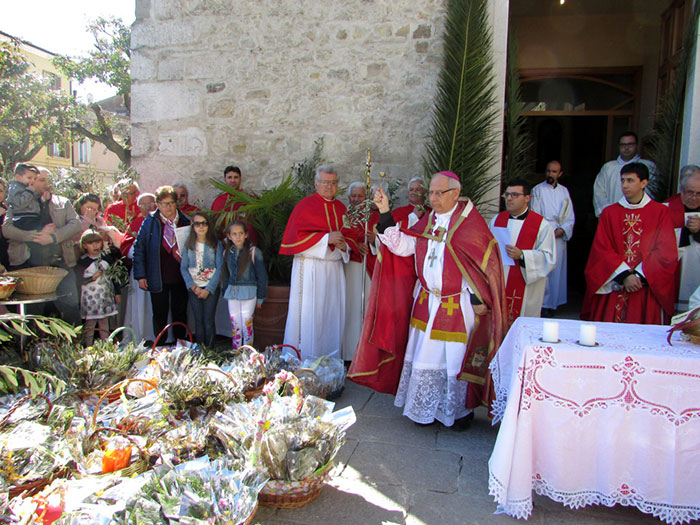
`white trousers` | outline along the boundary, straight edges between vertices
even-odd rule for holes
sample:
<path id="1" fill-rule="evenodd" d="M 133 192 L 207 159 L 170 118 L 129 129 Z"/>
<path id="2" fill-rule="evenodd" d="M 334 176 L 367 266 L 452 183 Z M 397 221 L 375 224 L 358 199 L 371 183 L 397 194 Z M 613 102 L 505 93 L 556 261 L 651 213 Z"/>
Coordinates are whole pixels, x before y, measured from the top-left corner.
<path id="1" fill-rule="evenodd" d="M 228 300 L 228 306 L 232 329 L 232 345 L 234 349 L 238 349 L 241 345 L 251 344 L 253 340 L 253 316 L 256 305 L 256 298 L 248 300 Z"/>

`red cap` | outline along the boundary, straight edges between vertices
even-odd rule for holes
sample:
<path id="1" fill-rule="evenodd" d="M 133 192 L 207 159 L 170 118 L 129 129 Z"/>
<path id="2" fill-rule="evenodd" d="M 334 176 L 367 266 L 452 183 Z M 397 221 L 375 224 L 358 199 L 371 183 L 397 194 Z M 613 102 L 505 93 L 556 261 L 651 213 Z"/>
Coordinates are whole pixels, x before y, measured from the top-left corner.
<path id="1" fill-rule="evenodd" d="M 459 178 L 454 172 L 448 171 L 442 171 L 438 173 L 447 177 L 455 180 L 459 182 L 461 182 Z"/>

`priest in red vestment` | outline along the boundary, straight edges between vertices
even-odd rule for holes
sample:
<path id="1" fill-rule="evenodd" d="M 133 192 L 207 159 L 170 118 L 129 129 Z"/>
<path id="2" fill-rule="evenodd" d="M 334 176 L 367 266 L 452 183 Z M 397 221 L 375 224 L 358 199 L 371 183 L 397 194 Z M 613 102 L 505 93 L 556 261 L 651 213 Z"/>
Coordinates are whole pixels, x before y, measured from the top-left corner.
<path id="1" fill-rule="evenodd" d="M 214 200 L 211 206 L 211 210 L 217 214 L 223 212 L 232 212 L 237 210 L 244 204 L 236 200 L 234 196 L 227 192 L 221 192 Z M 244 191 L 241 188 L 242 176 L 240 168 L 236 166 L 227 166 L 224 170 L 224 179 L 225 183 L 235 190 L 240 192 Z M 252 244 L 257 245 L 258 241 L 258 235 L 256 230 L 250 223 L 246 221 L 248 232 L 248 238 Z M 226 228 L 226 225 L 222 225 L 220 234 L 223 236 L 223 232 Z M 244 217 L 237 217 L 242 219 Z"/>
<path id="2" fill-rule="evenodd" d="M 685 311 L 689 309 L 688 300 L 700 284 L 700 167 L 693 165 L 683 166 L 680 172 L 680 193 L 672 196 L 666 200 L 676 234 L 680 263 L 676 272 L 677 300 L 677 311 Z"/>
<path id="3" fill-rule="evenodd" d="M 391 213 L 396 224 L 402 227 L 407 228 L 416 223 L 426 212 L 430 213 L 430 207 L 425 204 L 427 189 L 425 180 L 421 177 L 413 177 L 408 184 L 408 194 L 409 204 L 401 207 L 395 208 Z"/>
<path id="4" fill-rule="evenodd" d="M 111 204 L 105 209 L 104 218 L 107 224 L 116 226 L 123 234 L 132 220 L 140 215 L 140 212 L 137 203 L 137 199 L 140 193 L 140 189 L 135 181 L 123 180 L 117 184 L 120 194 L 120 200 Z"/>
<path id="5" fill-rule="evenodd" d="M 338 186 L 338 173 L 332 166 L 322 165 L 317 168 L 315 176 L 316 193 L 301 200 L 293 210 L 286 227 L 280 251 L 281 254 L 294 255 L 291 280 L 289 308 L 285 329 L 284 343 L 289 344 L 300 350 L 303 358 L 331 355 L 340 358 L 345 316 L 345 279 L 343 265 L 349 261 L 349 248 L 341 231 L 345 206 L 335 198 Z"/>
<path id="6" fill-rule="evenodd" d="M 185 184 L 181 183 L 173 184 L 175 190 L 177 198 L 177 206 L 180 211 L 189 216 L 198 211 L 200 211 L 200 208 L 193 204 L 189 203 L 189 193 L 188 189 Z"/>
<path id="7" fill-rule="evenodd" d="M 629 163 L 622 168 L 620 174 L 623 197 L 619 202 L 605 208 L 602 212 L 585 271 L 587 289 L 580 317 L 585 320 L 647 324 L 666 324 L 673 314 L 675 295 L 674 276 L 678 262 L 675 236 L 668 208 L 662 204 L 651 200 L 645 191 L 649 178 L 648 168 L 643 163 Z"/>
<path id="8" fill-rule="evenodd" d="M 360 342 L 348 374 L 349 379 L 379 391 L 396 394 L 395 405 L 404 407 L 404 414 L 418 424 L 432 424 L 435 420 L 462 430 L 473 416 L 471 409 L 482 404 L 488 405 L 493 398 L 489 364 L 500 344 L 506 327 L 504 280 L 501 260 L 496 241 L 471 201 L 459 199 L 460 186 L 458 177 L 452 172 L 441 172 L 432 177 L 429 195 L 433 210 L 410 229 L 387 227 L 393 223 L 385 193 L 379 189 L 375 198 L 380 212 L 380 238 L 387 249 L 382 249 L 376 266 Z"/>

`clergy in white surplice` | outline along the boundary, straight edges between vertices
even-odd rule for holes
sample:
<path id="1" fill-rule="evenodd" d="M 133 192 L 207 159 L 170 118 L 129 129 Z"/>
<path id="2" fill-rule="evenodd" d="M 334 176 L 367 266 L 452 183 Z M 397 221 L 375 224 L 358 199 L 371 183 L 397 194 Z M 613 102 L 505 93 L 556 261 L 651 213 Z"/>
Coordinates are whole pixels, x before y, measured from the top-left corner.
<path id="1" fill-rule="evenodd" d="M 688 309 L 689 298 L 700 284 L 700 167 L 692 165 L 682 167 L 680 174 L 680 192 L 665 201 L 668 206 L 675 231 L 680 262 L 677 279 L 678 296 L 675 310 L 682 312 Z"/>
<path id="2" fill-rule="evenodd" d="M 504 257 L 504 270 L 506 282 L 506 306 L 509 323 L 513 322 L 518 316 L 539 317 L 543 300 L 547 276 L 556 265 L 556 240 L 553 228 L 543 217 L 528 208 L 531 197 L 530 192 L 531 186 L 524 180 L 514 179 L 508 185 L 503 196 L 507 208 L 492 219 L 489 226 L 496 239 L 506 239 L 504 250 L 508 260 Z"/>
<path id="3" fill-rule="evenodd" d="M 603 165 L 594 182 L 593 201 L 595 214 L 598 218 L 604 208 L 618 202 L 623 196 L 620 181 L 620 171 L 623 166 L 633 162 L 640 162 L 646 165 L 650 174 L 649 184 L 646 191 L 653 197 L 652 191 L 655 186 L 656 165 L 651 161 L 642 158 L 637 154 L 638 140 L 636 133 L 629 131 L 621 133 L 618 141 L 619 155 L 616 160 L 609 161 Z"/>
<path id="4" fill-rule="evenodd" d="M 329 355 L 340 357 L 345 317 L 345 278 L 343 266 L 348 262 L 350 249 L 341 231 L 345 206 L 335 198 L 338 186 L 338 172 L 330 165 L 322 165 L 317 168 L 315 178 L 316 193 L 301 200 L 294 209 L 286 226 L 280 254 L 294 255 L 290 290 L 289 309 L 285 329 L 284 343 L 298 348 L 303 358 L 308 358 Z"/>
<path id="5" fill-rule="evenodd" d="M 378 214 L 377 210 L 371 210 L 367 226 L 367 239 L 365 233 L 364 222 L 355 223 L 350 220 L 344 221 L 344 227 L 342 232 L 350 248 L 350 261 L 345 265 L 346 291 L 345 322 L 342 346 L 342 360 L 351 361 L 358 343 L 362 326 L 364 309 L 368 298 L 372 274 L 376 258 L 376 250 L 375 243 L 376 235 L 375 226 L 378 221 Z M 355 209 L 355 215 L 363 216 L 366 197 L 366 186 L 364 182 L 357 181 L 352 183 L 348 188 L 349 201 L 348 216 Z"/>
<path id="6" fill-rule="evenodd" d="M 567 243 L 572 237 L 575 219 L 573 205 L 568 189 L 562 185 L 558 181 L 562 174 L 561 164 L 557 161 L 552 161 L 547 164 L 545 171 L 546 180 L 534 187 L 531 193 L 530 209 L 539 214 L 553 227 L 556 239 L 556 258 L 557 262 L 555 268 L 548 274 L 542 306 L 544 317 L 546 309 L 548 317 L 561 305 L 567 303 Z"/>
<path id="7" fill-rule="evenodd" d="M 410 229 L 404 230 L 396 226 L 389 212 L 388 197 L 378 189 L 374 199 L 380 212 L 379 237 L 384 247 L 375 267 L 368 312 L 363 325 L 362 337 L 348 374 L 351 380 L 383 392 L 396 393 L 395 405 L 404 408 L 403 414 L 418 424 L 428 425 L 438 421 L 449 427 L 465 429 L 473 417 L 472 408 L 489 403 L 491 387 L 488 365 L 500 344 L 505 326 L 503 304 L 504 284 L 499 252 L 485 222 L 470 200 L 459 200 L 460 182 L 455 173 L 441 172 L 433 176 L 429 193 L 432 210 Z M 410 273 L 406 272 L 405 262 L 410 263 Z"/>

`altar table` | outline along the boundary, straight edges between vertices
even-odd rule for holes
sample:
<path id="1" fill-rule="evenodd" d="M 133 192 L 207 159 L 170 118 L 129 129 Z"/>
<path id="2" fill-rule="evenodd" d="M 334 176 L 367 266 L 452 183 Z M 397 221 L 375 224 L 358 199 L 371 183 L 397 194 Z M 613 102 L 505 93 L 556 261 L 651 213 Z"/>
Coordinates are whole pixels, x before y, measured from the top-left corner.
<path id="1" fill-rule="evenodd" d="M 501 425 L 489 463 L 489 490 L 501 511 L 518 518 L 528 518 L 532 510 L 532 490 L 572 508 L 595 504 L 634 506 L 669 523 L 678 523 L 700 518 L 700 346 L 678 340 L 678 334 L 674 334 L 672 347 L 666 342 L 667 326 L 596 323 L 598 347 L 585 347 L 577 344 L 581 321 L 559 320 L 559 344 L 541 342 L 543 319 L 520 317 L 512 326 L 490 366 L 495 386 L 494 424 L 500 421 Z"/>

